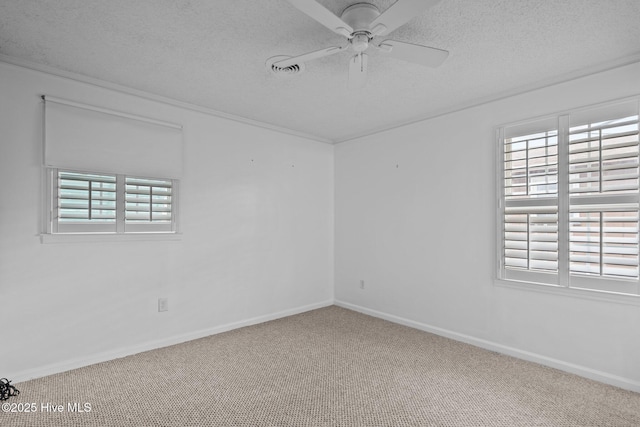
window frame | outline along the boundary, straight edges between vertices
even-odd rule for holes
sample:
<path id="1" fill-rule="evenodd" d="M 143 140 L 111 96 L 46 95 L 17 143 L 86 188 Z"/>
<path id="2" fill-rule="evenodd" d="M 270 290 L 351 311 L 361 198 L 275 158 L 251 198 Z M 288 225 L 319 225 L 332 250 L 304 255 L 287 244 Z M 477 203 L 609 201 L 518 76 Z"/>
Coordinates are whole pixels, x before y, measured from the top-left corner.
<path id="1" fill-rule="evenodd" d="M 546 116 L 498 126 L 495 133 L 496 165 L 496 241 L 495 284 L 510 287 L 602 299 L 610 299 L 617 301 L 640 303 L 640 278 L 613 278 L 605 276 L 592 277 L 570 272 L 570 209 L 575 208 L 577 198 L 570 198 L 569 179 L 571 172 L 569 168 L 570 130 L 572 114 L 613 105 L 633 102 L 638 106 L 640 98 L 636 96 L 554 114 Z M 505 197 L 505 129 L 521 127 L 525 129 L 536 129 L 536 123 L 548 123 L 555 120 L 558 139 L 558 191 L 557 195 L 558 223 L 558 271 L 549 273 L 524 270 L 511 270 L 505 267 L 505 211 L 507 204 Z M 637 210 L 640 201 L 639 191 L 628 197 L 622 195 L 618 198 L 635 201 Z M 595 197 L 605 199 L 612 196 L 600 195 Z"/>
<path id="2" fill-rule="evenodd" d="M 140 240 L 179 240 L 180 235 L 178 217 L 179 197 L 179 180 L 168 178 L 144 177 L 121 174 L 74 170 L 65 168 L 44 168 L 43 217 L 42 232 L 40 236 L 42 243 L 107 241 Z M 58 186 L 59 173 L 110 176 L 115 177 L 116 192 L 116 217 L 113 223 L 98 222 L 94 224 L 83 222 L 71 223 L 73 222 L 63 223 L 59 221 L 58 206 Z M 151 222 L 129 223 L 125 219 L 126 201 L 126 178 L 171 182 L 171 218 L 169 222 L 155 223 Z"/>

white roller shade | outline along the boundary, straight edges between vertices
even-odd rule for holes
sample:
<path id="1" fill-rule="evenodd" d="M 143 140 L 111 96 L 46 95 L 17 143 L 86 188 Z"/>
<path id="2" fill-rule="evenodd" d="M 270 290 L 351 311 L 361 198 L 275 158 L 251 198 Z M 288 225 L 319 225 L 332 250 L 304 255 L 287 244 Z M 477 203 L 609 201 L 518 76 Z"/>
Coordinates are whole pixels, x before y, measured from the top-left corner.
<path id="1" fill-rule="evenodd" d="M 107 173 L 129 174 L 139 176 L 180 179 L 182 172 L 182 131 L 181 126 L 156 120 L 51 97 L 43 96 L 45 103 L 45 128 L 44 161 L 46 167 Z"/>

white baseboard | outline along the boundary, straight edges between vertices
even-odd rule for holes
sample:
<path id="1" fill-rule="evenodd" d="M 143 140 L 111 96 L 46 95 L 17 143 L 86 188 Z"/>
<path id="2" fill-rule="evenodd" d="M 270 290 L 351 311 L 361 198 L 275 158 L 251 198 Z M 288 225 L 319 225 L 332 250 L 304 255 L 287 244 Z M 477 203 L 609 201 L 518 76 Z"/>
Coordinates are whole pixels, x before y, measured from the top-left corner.
<path id="1" fill-rule="evenodd" d="M 331 300 L 303 306 L 213 327 L 119 349 L 100 353 L 89 356 L 43 366 L 6 375 L 14 384 L 28 380 L 58 373 L 135 354 L 237 329 L 329 306 L 334 304 L 338 306 L 417 329 L 463 342 L 482 348 L 554 368 L 625 389 L 640 393 L 640 382 L 549 357 L 507 346 L 468 335 L 437 327 L 353 304 L 337 300 Z"/>
<path id="2" fill-rule="evenodd" d="M 140 353 L 213 335 L 244 327 L 253 325 L 333 305 L 333 300 L 328 300 L 319 303 L 311 304 L 243 320 L 183 334 L 143 343 L 136 345 L 65 361 L 17 372 L 5 374 L 14 384 L 36 378 L 59 373 L 86 366 Z"/>
<path id="3" fill-rule="evenodd" d="M 396 323 L 476 346 L 485 349 L 543 365 L 574 374 L 597 381 L 635 392 L 640 392 L 640 382 L 608 373 L 530 352 L 456 332 L 371 309 L 347 302 L 336 300 L 335 305 Z"/>

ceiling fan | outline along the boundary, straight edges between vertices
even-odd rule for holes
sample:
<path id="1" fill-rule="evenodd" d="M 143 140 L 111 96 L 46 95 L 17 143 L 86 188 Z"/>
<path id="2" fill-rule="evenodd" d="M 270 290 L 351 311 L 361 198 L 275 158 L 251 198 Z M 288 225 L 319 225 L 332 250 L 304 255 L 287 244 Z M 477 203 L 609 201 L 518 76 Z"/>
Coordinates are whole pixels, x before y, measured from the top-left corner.
<path id="1" fill-rule="evenodd" d="M 334 32 L 347 38 L 348 43 L 342 46 L 333 46 L 285 59 L 278 58 L 272 65 L 281 69 L 298 65 L 308 61 L 339 53 L 350 48 L 355 53 L 349 61 L 349 86 L 357 88 L 365 85 L 367 73 L 368 56 L 365 52 L 372 47 L 393 58 L 407 61 L 430 67 L 436 67 L 442 64 L 448 56 L 448 51 L 420 45 L 387 39 L 380 41 L 376 39 L 393 31 L 441 0 L 398 0 L 382 13 L 373 4 L 362 2 L 356 3 L 346 8 L 339 17 L 314 0 L 287 0 L 295 7 Z"/>

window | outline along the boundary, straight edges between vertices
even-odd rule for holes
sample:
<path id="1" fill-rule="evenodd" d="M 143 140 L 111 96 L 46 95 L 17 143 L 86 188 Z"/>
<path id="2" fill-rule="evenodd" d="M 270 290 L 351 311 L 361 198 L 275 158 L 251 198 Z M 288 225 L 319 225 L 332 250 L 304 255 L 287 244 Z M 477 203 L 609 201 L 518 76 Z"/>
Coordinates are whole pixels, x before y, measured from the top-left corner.
<path id="1" fill-rule="evenodd" d="M 499 249 L 498 276 L 503 280 L 639 295 L 639 172 L 638 99 L 586 109 L 525 123 L 499 128 L 499 151 L 500 155 L 499 188 L 500 193 L 498 221 Z"/>
<path id="2" fill-rule="evenodd" d="M 42 241 L 88 241 L 98 234 L 101 240 L 109 239 L 105 235 L 119 236 L 114 240 L 138 239 L 144 233 L 143 240 L 154 234 L 163 239 L 176 240 L 177 228 L 178 183 L 182 175 L 183 155 L 182 126 L 162 120 L 44 95 L 44 110 L 43 179 Z"/>
<path id="3" fill-rule="evenodd" d="M 147 231 L 151 229 L 155 231 L 172 231 L 173 206 L 172 202 L 173 184 L 171 180 L 165 180 L 125 177 L 125 228 L 131 230 L 136 230 Z"/>
<path id="4" fill-rule="evenodd" d="M 522 269 L 533 272 L 558 272 L 558 205 L 557 201 L 558 189 L 558 145 L 557 130 L 553 130 L 506 139 L 504 145 L 504 196 L 505 200 L 504 223 L 504 264 L 507 269 Z"/>
<path id="5" fill-rule="evenodd" d="M 116 232 L 116 176 L 111 175 L 84 174 L 73 172 L 60 171 L 57 178 L 56 207 L 57 226 L 55 232 L 91 231 L 98 232 Z"/>
<path id="6" fill-rule="evenodd" d="M 110 174 L 97 174 L 54 169 L 49 169 L 51 179 L 50 220 L 47 230 L 53 234 L 78 233 L 140 233 L 159 232 L 170 233 L 176 230 L 174 194 L 176 185 L 174 180 L 144 178 Z"/>

